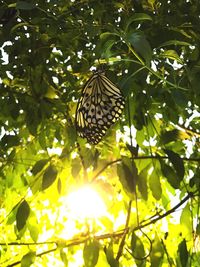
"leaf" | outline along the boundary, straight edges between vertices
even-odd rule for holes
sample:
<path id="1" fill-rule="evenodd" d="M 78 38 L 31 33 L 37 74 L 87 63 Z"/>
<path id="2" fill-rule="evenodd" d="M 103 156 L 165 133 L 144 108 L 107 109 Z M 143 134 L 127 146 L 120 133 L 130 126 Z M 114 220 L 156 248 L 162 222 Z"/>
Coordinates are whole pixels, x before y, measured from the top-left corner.
<path id="1" fill-rule="evenodd" d="M 136 13 L 128 19 L 128 22 L 127 22 L 125 31 L 127 31 L 131 23 L 137 21 L 152 21 L 152 18 L 148 15 L 144 13 Z"/>
<path id="2" fill-rule="evenodd" d="M 119 177 L 119 179 L 122 185 L 124 190 L 131 199 L 134 198 L 135 190 L 136 183 L 138 179 L 138 175 L 136 166 L 134 162 L 131 162 L 131 160 L 127 158 L 123 158 L 123 160 L 121 164 L 117 165 L 117 173 Z"/>
<path id="3" fill-rule="evenodd" d="M 30 234 L 31 237 L 34 242 L 37 242 L 39 234 L 39 230 L 38 225 L 36 225 L 28 224 L 28 227 Z"/>
<path id="4" fill-rule="evenodd" d="M 145 35 L 141 32 L 137 31 L 133 31 L 135 32 L 132 32 L 127 35 L 127 39 L 131 44 L 134 47 L 135 51 L 139 53 L 145 60 L 148 65 L 149 65 L 152 58 L 152 50 L 149 43 L 146 39 Z"/>
<path id="5" fill-rule="evenodd" d="M 160 137 L 162 144 L 167 144 L 173 141 L 174 141 L 178 140 L 179 136 L 179 130 L 175 129 L 174 130 L 168 131 L 163 132 Z"/>
<path id="6" fill-rule="evenodd" d="M 34 3 L 30 3 L 23 1 L 18 1 L 16 4 L 16 9 L 27 10 L 31 10 L 35 8 L 35 4 Z"/>
<path id="7" fill-rule="evenodd" d="M 145 256 L 145 252 L 143 244 L 139 237 L 135 234 L 134 230 L 132 233 L 131 242 L 131 248 L 133 257 L 138 258 L 136 259 L 141 259 Z"/>
<path id="8" fill-rule="evenodd" d="M 110 242 L 108 247 L 105 248 L 104 251 L 106 255 L 107 261 L 109 263 L 110 267 L 119 267 L 119 262 L 115 259 L 113 249 L 113 244 L 114 243 Z"/>
<path id="9" fill-rule="evenodd" d="M 83 256 L 85 265 L 83 266 L 88 267 L 93 267 L 97 264 L 99 255 L 99 243 L 95 240 L 85 244 L 83 251 Z"/>
<path id="10" fill-rule="evenodd" d="M 175 169 L 179 180 L 182 181 L 184 177 L 185 169 L 184 170 L 184 165 L 183 161 L 178 154 L 170 150 L 166 149 L 164 151 L 168 156 L 169 159 L 173 165 L 174 169 Z"/>
<path id="11" fill-rule="evenodd" d="M 183 241 L 179 244 L 178 248 L 178 252 L 179 254 L 180 260 L 182 267 L 187 267 L 188 259 L 189 254 L 187 248 L 186 241 L 184 238 Z"/>
<path id="12" fill-rule="evenodd" d="M 41 171 L 48 162 L 48 159 L 43 159 L 38 161 L 37 161 L 33 167 L 32 170 L 33 175 L 35 175 Z"/>
<path id="13" fill-rule="evenodd" d="M 162 266 L 159 264 L 161 264 L 164 254 L 163 245 L 161 243 L 157 234 L 156 233 L 152 244 L 152 249 L 150 253 L 150 257 L 151 265 L 152 267 L 155 266 Z"/>
<path id="14" fill-rule="evenodd" d="M 77 178 L 78 175 L 81 169 L 82 168 L 81 163 L 79 158 L 76 158 L 72 160 L 71 169 L 72 176 L 75 178 Z"/>
<path id="15" fill-rule="evenodd" d="M 32 265 L 35 261 L 36 253 L 34 252 L 30 252 L 28 253 L 22 257 L 21 262 L 21 267 L 28 267 Z"/>
<path id="16" fill-rule="evenodd" d="M 182 231 L 182 235 L 187 238 L 187 239 L 192 237 L 193 227 L 193 222 L 192 222 L 190 206 L 188 203 L 183 209 L 183 210 L 180 217 L 180 222 Z"/>
<path id="17" fill-rule="evenodd" d="M 60 250 L 60 257 L 62 261 L 63 262 L 65 267 L 68 267 L 68 262 L 67 255 L 62 247 Z"/>
<path id="18" fill-rule="evenodd" d="M 168 182 L 173 188 L 178 189 L 180 186 L 180 181 L 177 176 L 177 175 L 172 167 L 168 165 L 161 160 L 160 159 L 161 166 L 161 170 L 164 176 L 165 177 L 166 177 Z"/>
<path id="19" fill-rule="evenodd" d="M 20 138 L 16 135 L 6 135 L 6 134 L 2 137 L 1 141 L 2 145 L 6 147 L 7 149 L 11 147 L 18 146 L 20 143 Z"/>
<path id="20" fill-rule="evenodd" d="M 157 200 L 159 200 L 161 198 L 162 194 L 162 190 L 159 176 L 156 170 L 154 170 L 151 174 L 149 178 L 149 186 L 152 192 L 153 197 Z"/>
<path id="21" fill-rule="evenodd" d="M 143 169 L 140 173 L 138 177 L 138 180 L 137 185 L 138 183 L 138 188 L 144 200 L 147 200 L 148 196 L 147 183 L 147 178 L 148 174 L 149 166 L 148 167 Z"/>
<path id="22" fill-rule="evenodd" d="M 16 222 L 17 230 L 19 231 L 23 229 L 26 224 L 26 222 L 29 216 L 30 212 L 30 208 L 27 202 L 26 201 L 25 199 L 20 205 L 17 211 L 16 216 Z"/>
<path id="23" fill-rule="evenodd" d="M 183 64 L 183 61 L 181 59 L 178 55 L 176 51 L 174 50 L 167 50 L 165 51 L 160 54 L 160 57 L 166 58 L 170 59 L 175 60 L 179 63 Z"/>
<path id="24" fill-rule="evenodd" d="M 173 46 L 171 45 L 178 46 L 189 46 L 192 44 L 184 41 L 176 40 L 170 40 L 168 41 L 167 41 L 163 43 L 158 47 L 160 48 L 166 46 Z"/>
<path id="25" fill-rule="evenodd" d="M 45 170 L 45 171 L 43 175 L 42 184 L 42 190 L 44 190 L 48 188 L 48 187 L 52 185 L 55 180 L 57 176 L 57 172 L 58 173 L 55 167 L 51 165 Z"/>
<path id="26" fill-rule="evenodd" d="M 62 190 L 62 183 L 60 177 L 57 182 L 57 189 L 59 194 L 61 194 Z"/>

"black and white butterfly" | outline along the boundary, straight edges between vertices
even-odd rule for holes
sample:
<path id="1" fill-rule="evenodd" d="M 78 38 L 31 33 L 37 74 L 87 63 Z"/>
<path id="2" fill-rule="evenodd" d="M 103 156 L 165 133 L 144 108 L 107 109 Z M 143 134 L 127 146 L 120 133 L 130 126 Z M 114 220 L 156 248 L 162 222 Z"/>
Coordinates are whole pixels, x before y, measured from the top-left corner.
<path id="1" fill-rule="evenodd" d="M 76 113 L 75 122 L 77 131 L 80 136 L 87 139 L 88 142 L 92 144 L 98 144 L 102 138 L 106 134 L 106 130 L 114 123 L 118 120 L 122 113 L 125 103 L 125 101 L 119 88 L 116 87 L 105 75 L 104 71 L 96 71 L 86 83 L 83 89 L 82 94 L 78 102 Z"/>

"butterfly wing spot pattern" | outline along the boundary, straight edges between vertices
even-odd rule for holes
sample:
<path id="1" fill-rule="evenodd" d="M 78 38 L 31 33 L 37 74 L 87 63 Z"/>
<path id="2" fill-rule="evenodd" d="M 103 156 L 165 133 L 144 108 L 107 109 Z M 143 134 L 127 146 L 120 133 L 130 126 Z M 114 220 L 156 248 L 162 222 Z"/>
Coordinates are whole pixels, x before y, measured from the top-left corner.
<path id="1" fill-rule="evenodd" d="M 82 94 L 79 100 L 77 105 L 75 122 L 77 131 L 80 136 L 87 139 L 88 142 L 92 144 L 98 144 L 106 133 L 106 131 L 111 125 L 117 121 L 122 113 L 125 103 L 124 98 L 121 92 L 105 75 L 102 71 L 96 71 L 92 76 L 86 83 L 83 89 Z"/>

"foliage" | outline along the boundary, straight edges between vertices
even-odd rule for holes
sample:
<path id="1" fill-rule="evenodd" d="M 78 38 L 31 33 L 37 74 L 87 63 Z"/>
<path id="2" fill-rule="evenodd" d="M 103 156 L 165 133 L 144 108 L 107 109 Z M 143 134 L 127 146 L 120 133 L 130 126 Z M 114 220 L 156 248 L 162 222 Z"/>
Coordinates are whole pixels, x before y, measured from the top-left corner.
<path id="1" fill-rule="evenodd" d="M 199 266 L 200 219 L 199 208 L 200 176 L 199 161 L 199 132 L 200 92 L 199 88 L 200 60 L 199 1 L 195 0 L 159 1 L 155 0 L 97 1 L 93 0 L 55 1 L 28 0 L 22 1 L 0 1 L 0 53 L 1 57 L 0 80 L 0 125 L 1 129 L 0 152 L 0 266 L 7 266 L 98 266 L 112 267 L 127 266 Z M 88 145 L 85 140 L 77 136 L 74 125 L 76 105 L 83 85 L 91 75 L 91 70 L 100 64 L 106 64 L 106 74 L 122 91 L 126 101 L 125 110 L 120 121 L 108 131 L 102 142 L 95 146 Z M 73 219 L 65 205 L 66 197 L 73 189 L 86 184 L 93 186 L 103 198 L 107 208 L 107 214 L 96 219 Z"/>

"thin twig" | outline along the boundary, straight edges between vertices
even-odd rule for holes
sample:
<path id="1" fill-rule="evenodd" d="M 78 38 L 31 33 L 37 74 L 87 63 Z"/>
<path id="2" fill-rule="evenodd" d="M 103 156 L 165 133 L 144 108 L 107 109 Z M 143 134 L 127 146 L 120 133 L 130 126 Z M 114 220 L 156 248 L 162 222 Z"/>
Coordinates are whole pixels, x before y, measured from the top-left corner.
<path id="1" fill-rule="evenodd" d="M 123 250 L 125 243 L 126 236 L 128 232 L 129 228 L 129 224 L 131 212 L 132 200 L 130 200 L 129 203 L 127 215 L 125 227 L 125 229 L 120 243 L 118 251 L 116 258 L 116 259 L 118 262 L 121 256 L 122 256 Z"/>

